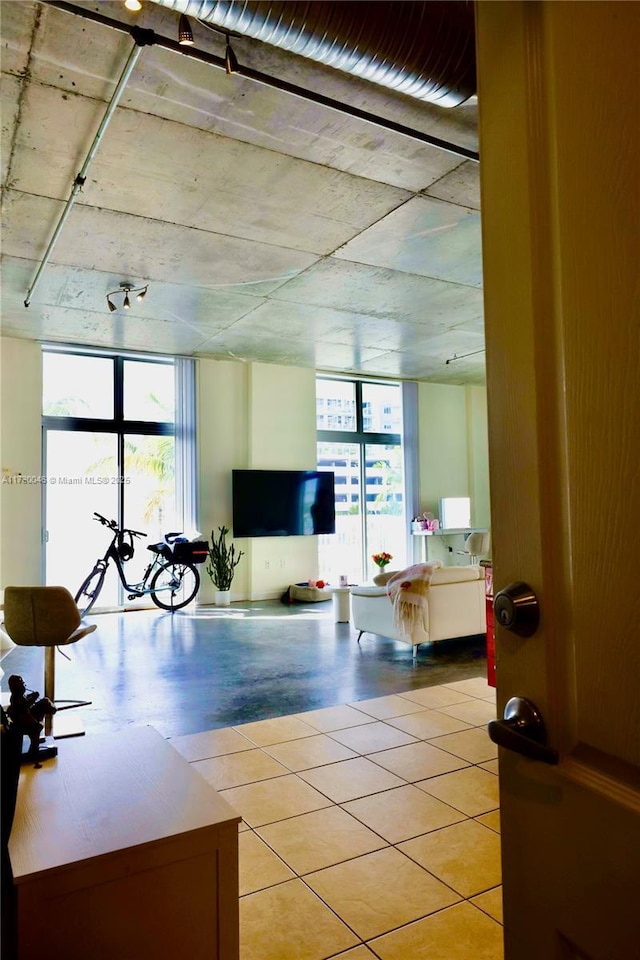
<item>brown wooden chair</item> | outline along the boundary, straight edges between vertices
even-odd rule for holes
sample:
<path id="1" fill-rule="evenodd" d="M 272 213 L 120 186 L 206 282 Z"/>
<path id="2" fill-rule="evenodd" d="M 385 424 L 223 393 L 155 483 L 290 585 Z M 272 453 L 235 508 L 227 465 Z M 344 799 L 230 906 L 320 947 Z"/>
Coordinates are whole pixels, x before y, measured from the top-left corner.
<path id="1" fill-rule="evenodd" d="M 44 647 L 44 695 L 55 703 L 55 648 L 76 642 L 96 629 L 97 625 L 84 623 L 72 596 L 66 588 L 59 586 L 45 586 L 29 587 L 7 586 L 4 591 L 4 629 L 15 645 Z M 81 700 L 66 700 L 57 702 L 63 704 L 62 709 L 88 705 L 91 701 Z M 50 736 L 53 718 L 47 717 L 45 723 L 45 733 Z"/>

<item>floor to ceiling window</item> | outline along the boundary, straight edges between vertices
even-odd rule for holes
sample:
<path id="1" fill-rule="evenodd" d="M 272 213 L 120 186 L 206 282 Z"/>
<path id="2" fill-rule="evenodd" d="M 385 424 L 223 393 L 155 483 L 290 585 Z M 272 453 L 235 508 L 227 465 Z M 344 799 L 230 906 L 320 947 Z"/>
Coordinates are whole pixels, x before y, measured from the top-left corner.
<path id="1" fill-rule="evenodd" d="M 146 562 L 146 545 L 160 539 L 167 530 L 176 530 L 175 433 L 175 365 L 173 360 L 67 352 L 48 348 L 43 351 L 43 473 L 47 478 L 44 507 L 45 525 L 45 583 L 65 585 L 73 594 L 98 556 L 103 554 L 109 541 L 108 530 L 93 520 L 94 511 L 146 534 L 127 568 L 129 583 L 139 579 Z M 121 606 L 125 601 L 115 571 L 109 571 L 100 600 L 100 606 Z"/>
<path id="2" fill-rule="evenodd" d="M 336 535 L 319 537 L 319 576 L 337 584 L 340 574 L 346 574 L 352 583 L 370 578 L 377 570 L 371 558 L 372 554 L 385 550 L 393 556 L 393 568 L 405 566 L 407 525 L 404 490 L 402 389 L 399 383 L 318 377 L 316 392 L 318 469 L 335 473 Z"/>

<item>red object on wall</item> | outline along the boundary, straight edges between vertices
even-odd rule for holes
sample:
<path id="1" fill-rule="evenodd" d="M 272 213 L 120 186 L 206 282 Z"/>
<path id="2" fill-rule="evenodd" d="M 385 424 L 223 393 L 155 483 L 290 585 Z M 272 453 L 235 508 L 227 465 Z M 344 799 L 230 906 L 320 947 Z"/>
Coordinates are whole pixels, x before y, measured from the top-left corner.
<path id="1" fill-rule="evenodd" d="M 487 660 L 487 678 L 489 686 L 496 687 L 496 680 L 495 643 L 494 623 L 493 600 L 493 588 L 492 567 L 486 564 L 485 569 L 486 597 L 486 638 Z"/>
<path id="2" fill-rule="evenodd" d="M 487 597 L 486 600 L 487 641 L 487 679 L 490 686 L 495 687 L 496 683 L 495 646 L 493 612 L 493 597 Z"/>

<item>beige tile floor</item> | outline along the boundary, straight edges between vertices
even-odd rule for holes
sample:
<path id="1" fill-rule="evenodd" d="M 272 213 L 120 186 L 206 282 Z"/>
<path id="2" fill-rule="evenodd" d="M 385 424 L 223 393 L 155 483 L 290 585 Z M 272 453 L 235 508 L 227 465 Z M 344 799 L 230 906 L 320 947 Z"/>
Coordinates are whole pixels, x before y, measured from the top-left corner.
<path id="1" fill-rule="evenodd" d="M 500 840 L 496 751 L 486 732 L 486 723 L 495 713 L 495 693 L 481 676 L 473 679 L 172 739 L 172 743 L 243 817 L 239 838 L 241 960 L 502 960 Z"/>

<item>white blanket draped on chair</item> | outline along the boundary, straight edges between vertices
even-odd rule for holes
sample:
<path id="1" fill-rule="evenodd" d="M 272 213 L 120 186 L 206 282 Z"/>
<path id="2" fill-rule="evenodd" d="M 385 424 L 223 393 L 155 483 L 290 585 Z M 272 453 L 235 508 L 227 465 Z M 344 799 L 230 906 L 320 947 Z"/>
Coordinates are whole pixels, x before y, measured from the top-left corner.
<path id="1" fill-rule="evenodd" d="M 386 585 L 387 594 L 393 607 L 394 626 L 402 634 L 408 637 L 412 635 L 414 629 L 418 624 L 428 631 L 428 610 L 427 597 L 432 576 L 435 570 L 443 565 L 441 561 L 435 560 L 428 563 L 421 563 L 413 565 L 393 575 L 388 581 Z"/>

